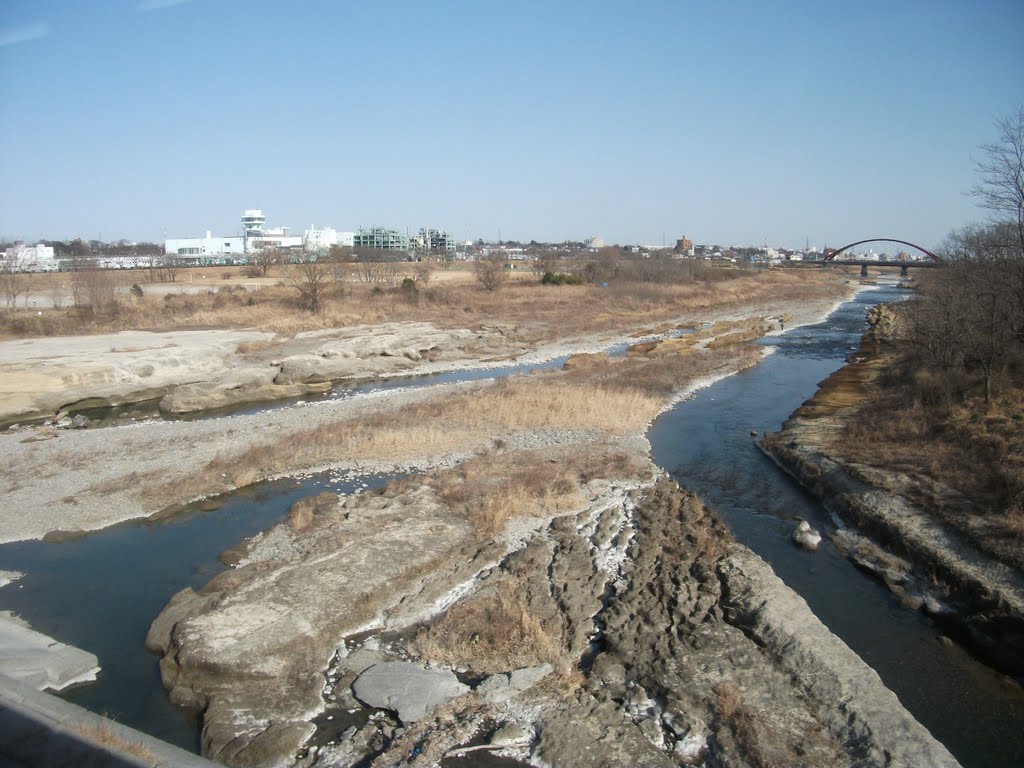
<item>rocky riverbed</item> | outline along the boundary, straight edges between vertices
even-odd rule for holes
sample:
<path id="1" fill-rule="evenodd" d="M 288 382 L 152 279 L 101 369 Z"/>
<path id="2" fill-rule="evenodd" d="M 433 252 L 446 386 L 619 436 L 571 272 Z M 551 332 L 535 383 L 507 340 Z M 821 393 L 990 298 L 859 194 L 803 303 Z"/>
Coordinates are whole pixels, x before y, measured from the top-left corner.
<path id="1" fill-rule="evenodd" d="M 470 329 L 442 329 L 428 323 L 406 322 L 308 332 L 284 340 L 260 331 L 182 331 L 161 333 L 133 331 L 85 337 L 32 339 L 0 342 L 0 425 L 46 419 L 58 413 L 155 401 L 163 412 L 179 414 L 323 392 L 334 383 L 405 373 L 444 370 L 469 362 L 520 354 L 527 351 L 529 338 L 514 326 L 497 323 Z"/>
<path id="2" fill-rule="evenodd" d="M 817 393 L 788 419 L 780 432 L 764 436 L 763 447 L 767 454 L 824 503 L 834 515 L 837 526 L 830 534 L 839 549 L 865 570 L 879 577 L 911 610 L 923 610 L 997 668 L 1024 680 L 1024 573 L 971 544 L 962 533 L 945 524 L 910 494 L 922 484 L 897 471 L 852 460 L 843 446 L 844 429 L 880 389 L 879 378 L 893 358 L 885 343 L 896 317 L 884 306 L 874 309 L 869 318 L 871 326 L 849 364 L 824 381 Z M 928 490 L 932 497 L 956 499 L 956 491 L 933 479 Z"/>
<path id="3" fill-rule="evenodd" d="M 6 503 L 0 508 L 0 542 L 74 534 L 153 514 L 197 498 L 187 482 L 197 470 L 219 457 L 265 442 L 269 436 L 299 432 L 373 413 L 383 414 L 429 398 L 444 398 L 482 385 L 473 381 L 418 390 L 371 392 L 344 399 L 311 398 L 292 407 L 192 421 L 143 420 L 105 429 L 69 428 L 90 425 L 84 416 L 78 425 L 58 410 L 72 404 L 107 406 L 145 401 L 173 403 L 168 410 L 202 410 L 264 398 L 277 399 L 308 390 L 316 395 L 331 387 L 334 375 L 362 381 L 385 375 L 417 375 L 492 365 L 509 358 L 528 364 L 580 353 L 605 353 L 610 346 L 667 336 L 674 328 L 722 322 L 729 333 L 755 325 L 760 333 L 774 326 L 772 318 L 788 317 L 792 323 L 808 322 L 828 311 L 835 299 L 827 298 L 789 306 L 775 304 L 752 307 L 748 311 L 710 310 L 700 319 L 682 318 L 658 328 L 630 328 L 617 335 L 597 334 L 538 345 L 528 341 L 529 333 L 503 324 L 449 331 L 414 322 L 301 334 L 293 340 L 274 340 L 270 334 L 253 331 L 126 332 L 118 334 L 0 342 L 0 423 L 40 423 L 0 431 L 0 483 Z M 426 456 L 411 445 L 376 463 L 339 457 L 332 464 L 340 470 L 393 472 L 459 461 L 466 451 Z M 293 356 L 302 362 L 304 382 L 296 382 L 294 366 L 288 383 L 272 382 Z M 159 494 L 142 498 L 139 493 L 154 482 L 163 485 Z M 701 333 L 701 346 L 716 337 Z M 313 373 L 313 357 L 325 367 Z"/>
<path id="4" fill-rule="evenodd" d="M 951 755 L 909 716 L 871 670 L 834 637 L 758 558 L 738 545 L 694 497 L 677 488 L 650 464 L 648 443 L 635 432 L 603 431 L 580 425 L 487 435 L 455 452 L 428 455 L 409 443 L 383 461 L 333 460 L 338 471 L 426 471 L 376 492 L 343 497 L 327 494 L 300 501 L 281 523 L 224 554 L 233 567 L 201 588 L 177 593 L 151 627 L 146 645 L 161 655 L 160 672 L 172 701 L 203 713 L 203 752 L 229 765 L 471 765 L 480 751 L 539 765 L 713 764 L 718 765 L 956 765 Z M 467 391 L 483 394 L 484 384 L 469 382 L 421 391 L 389 392 L 198 422 L 150 422 L 109 429 L 58 430 L 43 426 L 0 434 L 8 505 L 0 514 L 6 540 L 96 528 L 189 500 L 189 475 L 221 457 L 266 442 L 267 436 L 337 425 L 372 410 L 385 424 L 388 412 L 414 401 L 440 402 Z M 785 322 L 795 324 L 821 316 L 828 306 L 813 302 L 797 307 L 764 307 L 683 341 L 641 345 L 622 364 L 710 355 L 694 380 L 678 380 L 664 403 L 753 361 L 741 346 Z M 405 373 L 455 363 L 417 342 L 415 355 L 354 354 L 311 354 L 329 367 L 315 370 L 308 349 L 293 349 L 297 362 L 278 386 L 317 386 L 397 356 Z M 206 380 L 176 380 L 171 389 L 189 397 L 224 375 L 225 359 L 266 356 L 277 378 L 286 368 L 279 350 L 258 337 L 222 356 Z M 466 342 L 461 352 L 485 363 L 528 342 L 512 328 L 484 330 L 494 343 Z M 574 360 L 572 375 L 593 364 L 595 380 L 614 375 L 615 363 L 602 355 Z M 605 337 L 560 345 L 560 352 L 596 352 L 614 341 Z M 298 343 L 317 349 L 347 341 L 315 335 Z M 161 481 L 159 499 L 139 492 L 155 477 Z"/>
<path id="5" fill-rule="evenodd" d="M 428 481 L 408 481 L 378 493 L 342 498 L 325 495 L 301 502 L 287 520 L 234 552 L 238 565 L 200 591 L 179 593 L 154 623 L 146 643 L 164 655 L 160 671 L 173 700 L 204 711 L 203 745 L 206 755 L 232 766 L 436 765 L 443 759 L 483 750 L 537 765 L 815 765 L 957 765 L 949 753 L 906 713 L 874 673 L 816 620 L 802 600 L 785 587 L 757 557 L 737 544 L 697 500 L 647 465 L 638 475 L 593 477 L 574 489 L 583 502 L 559 514 L 522 519 L 496 539 L 483 539 Z"/>

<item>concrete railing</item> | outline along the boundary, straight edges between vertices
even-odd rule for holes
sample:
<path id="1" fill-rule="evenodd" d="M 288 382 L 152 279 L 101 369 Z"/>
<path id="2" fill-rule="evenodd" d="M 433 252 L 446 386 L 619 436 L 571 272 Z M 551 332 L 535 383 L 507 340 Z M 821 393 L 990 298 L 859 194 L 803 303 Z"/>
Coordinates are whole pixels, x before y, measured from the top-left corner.
<path id="1" fill-rule="evenodd" d="M 75 704 L 43 692 L 7 676 L 0 674 L 0 765 L 46 766 L 55 768 L 89 766 L 103 768 L 215 768 L 217 764 L 175 746 L 89 711 Z"/>

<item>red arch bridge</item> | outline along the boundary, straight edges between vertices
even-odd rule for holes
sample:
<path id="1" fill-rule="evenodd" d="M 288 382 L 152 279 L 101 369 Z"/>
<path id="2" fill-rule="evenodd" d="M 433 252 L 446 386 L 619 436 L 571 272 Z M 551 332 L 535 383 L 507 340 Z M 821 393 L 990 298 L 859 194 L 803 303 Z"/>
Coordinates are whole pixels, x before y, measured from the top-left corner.
<path id="1" fill-rule="evenodd" d="M 823 266 L 853 265 L 861 267 L 861 277 L 868 277 L 868 266 L 885 267 L 899 267 L 901 276 L 907 276 L 909 268 L 933 268 L 938 266 L 942 263 L 940 258 L 928 250 L 911 242 L 892 238 L 870 238 L 850 243 L 837 249 L 826 249 L 826 254 L 822 262 Z M 902 244 L 921 252 L 927 258 L 911 260 L 877 260 L 836 258 L 842 253 L 856 246 L 874 242 L 888 242 Z"/>

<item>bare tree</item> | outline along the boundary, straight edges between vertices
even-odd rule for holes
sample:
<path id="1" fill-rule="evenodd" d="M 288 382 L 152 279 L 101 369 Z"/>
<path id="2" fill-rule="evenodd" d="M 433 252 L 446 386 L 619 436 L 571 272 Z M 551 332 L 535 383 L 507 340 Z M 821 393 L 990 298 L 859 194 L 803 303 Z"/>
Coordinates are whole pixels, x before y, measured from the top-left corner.
<path id="1" fill-rule="evenodd" d="M 315 254 L 307 254 L 288 267 L 286 280 L 288 284 L 299 292 L 301 301 L 309 311 L 314 313 L 319 312 L 322 307 L 324 297 L 331 284 L 333 266 L 328 258 L 321 259 Z"/>
<path id="2" fill-rule="evenodd" d="M 0 262 L 0 290 L 9 308 L 14 308 L 18 297 L 25 293 L 27 299 L 30 286 L 30 275 L 26 273 L 24 261 L 12 250 L 8 250 L 8 256 Z"/>
<path id="3" fill-rule="evenodd" d="M 76 307 L 89 309 L 94 313 L 115 310 L 117 305 L 116 280 L 113 272 L 99 267 L 95 260 L 91 260 L 72 275 L 72 296 Z"/>
<path id="4" fill-rule="evenodd" d="M 997 120 L 995 124 L 998 134 L 996 142 L 980 146 L 982 158 L 974 163 L 980 179 L 970 193 L 979 200 L 980 205 L 990 211 L 995 224 L 1007 226 L 1016 236 L 1016 248 L 1024 248 L 1024 105 L 1013 114 Z"/>
<path id="5" fill-rule="evenodd" d="M 255 267 L 259 272 L 261 276 L 266 277 L 273 267 L 288 263 L 288 260 L 282 252 L 275 248 L 257 248 L 249 258 L 249 263 Z"/>
<path id="6" fill-rule="evenodd" d="M 180 271 L 181 265 L 178 259 L 175 255 L 165 255 L 160 259 L 159 274 L 160 279 L 164 282 L 175 282 Z"/>
<path id="7" fill-rule="evenodd" d="M 560 258 L 560 254 L 547 250 L 543 250 L 534 254 L 534 258 L 531 259 L 529 267 L 532 273 L 536 275 L 539 279 L 543 279 L 545 274 L 557 272 Z"/>
<path id="8" fill-rule="evenodd" d="M 492 292 L 499 290 L 504 284 L 507 278 L 506 268 L 507 255 L 504 251 L 499 251 L 480 258 L 474 263 L 474 273 L 477 280 L 487 291 Z"/>
<path id="9" fill-rule="evenodd" d="M 333 276 L 336 281 L 343 281 L 347 280 L 352 272 L 353 263 L 355 258 L 351 247 L 336 244 L 331 246 L 328 252 L 327 257 L 332 266 Z"/>
<path id="10" fill-rule="evenodd" d="M 418 286 L 422 287 L 426 286 L 430 279 L 432 270 L 428 261 L 421 261 L 413 264 L 412 273 L 413 271 L 413 279 Z"/>
<path id="11" fill-rule="evenodd" d="M 1003 303 L 1003 314 L 1005 321 L 1011 324 L 1017 341 L 1024 343 L 1024 105 L 1014 113 L 996 121 L 997 138 L 995 142 L 981 146 L 982 158 L 974 163 L 980 178 L 971 193 L 990 214 L 991 226 L 983 230 L 976 230 L 968 242 L 977 250 L 983 251 L 987 262 L 998 262 L 998 270 L 1004 282 L 1001 288 L 1009 294 Z"/>

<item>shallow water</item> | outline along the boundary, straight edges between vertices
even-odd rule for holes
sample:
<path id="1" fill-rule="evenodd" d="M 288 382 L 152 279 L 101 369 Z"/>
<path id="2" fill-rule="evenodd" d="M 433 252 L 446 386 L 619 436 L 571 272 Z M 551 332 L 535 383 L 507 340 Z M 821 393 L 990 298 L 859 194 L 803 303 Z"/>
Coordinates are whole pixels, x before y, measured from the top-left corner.
<path id="1" fill-rule="evenodd" d="M 333 481 L 329 472 L 304 479 L 268 483 L 224 497 L 224 507 L 207 513 L 196 509 L 165 522 L 128 522 L 64 543 L 29 541 L 0 545 L 0 568 L 25 572 L 25 577 L 0 590 L 0 610 L 11 610 L 26 619 L 35 630 L 98 655 L 101 670 L 97 681 L 63 693 L 61 697 L 195 752 L 199 747 L 197 724 L 181 709 L 170 704 L 160 682 L 156 656 L 146 652 L 143 644 L 150 625 L 174 593 L 186 587 L 199 588 L 226 568 L 217 560 L 221 552 L 277 522 L 297 499 L 325 489 L 347 494 L 365 483 L 369 487 L 381 486 L 389 477 L 375 476 L 349 481 Z"/>
<path id="2" fill-rule="evenodd" d="M 758 553 L 790 587 L 802 595 L 816 615 L 879 674 L 901 701 L 966 767 L 1024 765 L 1024 697 L 1019 687 L 975 660 L 958 646 L 943 642 L 928 618 L 902 607 L 882 583 L 862 573 L 840 556 L 827 538 L 817 553 L 803 552 L 789 538 L 798 516 L 822 531 L 830 526 L 829 513 L 757 449 L 750 431 L 775 431 L 796 408 L 816 391 L 818 383 L 844 364 L 846 356 L 857 349 L 869 306 L 901 296 L 893 288 L 864 292 L 819 325 L 803 327 L 762 341 L 775 352 L 754 368 L 719 382 L 658 418 L 649 433 L 654 459 L 684 486 L 697 492 L 726 522 L 738 540 Z"/>

